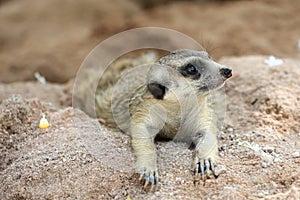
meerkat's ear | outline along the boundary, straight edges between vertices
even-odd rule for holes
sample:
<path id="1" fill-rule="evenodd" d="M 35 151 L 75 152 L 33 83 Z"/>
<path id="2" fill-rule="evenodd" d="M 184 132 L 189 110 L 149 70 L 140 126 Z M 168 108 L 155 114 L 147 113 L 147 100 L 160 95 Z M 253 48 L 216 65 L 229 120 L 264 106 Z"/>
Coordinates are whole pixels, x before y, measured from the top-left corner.
<path id="1" fill-rule="evenodd" d="M 147 76 L 147 87 L 151 94 L 157 99 L 163 99 L 167 91 L 170 84 L 170 78 L 169 67 L 165 65 L 156 64 L 152 64 L 150 67 L 150 69 Z"/>
<path id="2" fill-rule="evenodd" d="M 147 85 L 148 89 L 153 96 L 157 99 L 163 99 L 164 96 L 166 92 L 166 87 L 158 83 L 150 83 Z"/>

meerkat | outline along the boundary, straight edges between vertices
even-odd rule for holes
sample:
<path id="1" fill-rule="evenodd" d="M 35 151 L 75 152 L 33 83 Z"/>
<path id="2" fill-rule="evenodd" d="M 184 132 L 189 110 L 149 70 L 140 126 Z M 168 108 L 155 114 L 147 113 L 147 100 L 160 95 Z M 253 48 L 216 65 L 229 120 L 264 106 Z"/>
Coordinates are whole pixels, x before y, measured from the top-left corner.
<path id="1" fill-rule="evenodd" d="M 157 159 L 155 143 L 155 138 L 159 137 L 178 141 L 189 142 L 194 145 L 195 157 L 192 164 L 194 169 L 194 173 L 202 175 L 214 173 L 214 164 L 218 156 L 218 143 L 217 138 L 218 126 L 216 118 L 214 108 L 211 103 L 211 93 L 218 90 L 223 87 L 226 80 L 232 76 L 232 70 L 229 68 L 213 61 L 210 56 L 206 51 L 199 51 L 184 49 L 172 52 L 160 58 L 155 62 L 151 64 L 142 65 L 135 67 L 120 74 L 119 79 L 112 82 L 104 87 L 99 86 L 96 95 L 96 110 L 98 117 L 103 118 L 109 124 L 122 130 L 131 136 L 131 142 L 136 158 L 136 167 L 141 179 L 145 179 L 145 186 L 150 184 L 153 186 L 158 183 L 159 177 L 157 166 Z"/>

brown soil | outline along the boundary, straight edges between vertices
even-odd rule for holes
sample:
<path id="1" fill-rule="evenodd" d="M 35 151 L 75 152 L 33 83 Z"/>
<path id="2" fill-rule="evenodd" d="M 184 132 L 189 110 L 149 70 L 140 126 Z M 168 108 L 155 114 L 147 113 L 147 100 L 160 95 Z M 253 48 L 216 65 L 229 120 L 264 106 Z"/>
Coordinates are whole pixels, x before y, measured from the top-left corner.
<path id="1" fill-rule="evenodd" d="M 300 199 L 300 79 L 300 61 L 297 46 L 300 30 L 300 17 L 298 1 L 187 1 L 162 1 L 166 3 L 145 6 L 129 0 L 119 0 L 114 4 L 104 0 L 90 0 L 71 3 L 57 0 L 48 1 L 30 0 L 24 1 L 8 0 L 0 2 L 0 90 L 0 199 L 202 199 Z M 98 42 L 120 31 L 139 26 L 158 26 L 176 29 L 191 36 L 204 45 L 222 63 L 232 67 L 235 75 L 227 82 L 227 111 L 225 126 L 218 136 L 219 140 L 220 159 L 216 165 L 225 167 L 225 171 L 217 179 L 209 178 L 204 181 L 193 177 L 191 167 L 192 153 L 185 144 L 172 142 L 158 142 L 157 146 L 160 181 L 156 192 L 152 193 L 144 190 L 134 171 L 134 160 L 128 136 L 99 124 L 97 120 L 92 119 L 82 112 L 71 107 L 72 80 L 83 59 Z M 284 62 L 282 66 L 270 67 L 263 62 L 269 57 L 263 55 L 245 56 L 250 54 L 273 54 L 282 58 Z M 35 81 L 27 82 L 19 82 L 26 80 L 34 80 L 33 72 L 40 72 L 49 82 L 69 82 L 64 84 L 50 83 L 43 85 Z M 40 130 L 37 126 L 43 113 L 50 122 L 50 128 Z"/>

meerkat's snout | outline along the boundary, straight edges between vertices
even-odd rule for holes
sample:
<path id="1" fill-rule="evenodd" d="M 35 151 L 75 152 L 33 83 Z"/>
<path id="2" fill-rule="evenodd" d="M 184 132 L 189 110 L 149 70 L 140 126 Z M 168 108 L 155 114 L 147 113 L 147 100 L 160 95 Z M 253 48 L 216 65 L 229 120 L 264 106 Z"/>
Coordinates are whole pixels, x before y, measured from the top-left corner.
<path id="1" fill-rule="evenodd" d="M 223 68 L 221 68 L 220 71 L 221 75 L 225 78 L 227 79 L 231 77 L 232 75 L 232 69 L 227 67 Z"/>

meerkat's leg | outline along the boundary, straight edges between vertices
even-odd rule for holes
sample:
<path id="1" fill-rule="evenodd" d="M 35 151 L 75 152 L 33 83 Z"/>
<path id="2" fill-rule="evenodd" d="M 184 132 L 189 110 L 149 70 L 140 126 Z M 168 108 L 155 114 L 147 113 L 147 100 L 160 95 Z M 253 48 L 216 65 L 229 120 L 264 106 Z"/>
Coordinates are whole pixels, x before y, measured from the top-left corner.
<path id="1" fill-rule="evenodd" d="M 204 131 L 204 132 L 199 133 L 198 137 L 195 142 L 196 142 L 195 153 L 196 153 L 195 158 L 194 165 L 195 163 L 195 174 L 201 173 L 202 177 L 203 177 L 205 173 L 210 175 L 211 171 L 212 171 L 214 175 L 214 162 L 216 161 L 218 154 L 218 143 L 216 134 L 213 133 L 208 131 Z"/>
<path id="2" fill-rule="evenodd" d="M 132 144 L 133 149 L 137 158 L 136 165 L 137 171 L 140 175 L 140 179 L 145 179 L 145 188 L 150 182 L 152 186 L 157 184 L 158 182 L 157 159 L 156 150 L 154 142 L 155 137 L 163 127 L 165 123 L 166 119 L 166 114 L 163 107 L 159 105 L 154 105 L 149 108 L 149 113 L 141 112 L 136 112 L 131 121 L 130 132 L 131 132 Z"/>
<path id="3" fill-rule="evenodd" d="M 212 171 L 215 176 L 214 169 L 214 163 L 217 159 L 218 155 L 218 147 L 217 132 L 218 130 L 216 126 L 215 122 L 213 118 L 212 111 L 209 107 L 207 103 L 208 103 L 206 98 L 203 102 L 202 107 L 200 107 L 201 111 L 198 120 L 199 118 L 199 122 L 200 128 L 199 126 L 198 132 L 195 136 L 192 142 L 196 145 L 195 149 L 196 153 L 194 164 L 195 164 L 195 174 L 196 174 L 200 173 L 204 178 L 204 174 L 210 174 Z"/>
<path id="4" fill-rule="evenodd" d="M 147 128 L 142 125 L 138 125 L 138 126 L 131 129 L 132 133 L 132 146 L 136 156 L 137 157 L 136 164 L 137 171 L 140 175 L 140 180 L 145 179 L 145 187 L 147 186 L 150 181 L 152 185 L 153 185 L 157 184 L 158 180 L 157 163 L 156 164 L 157 159 L 156 150 L 154 142 L 154 136 L 150 136 L 152 135 L 146 130 Z"/>

